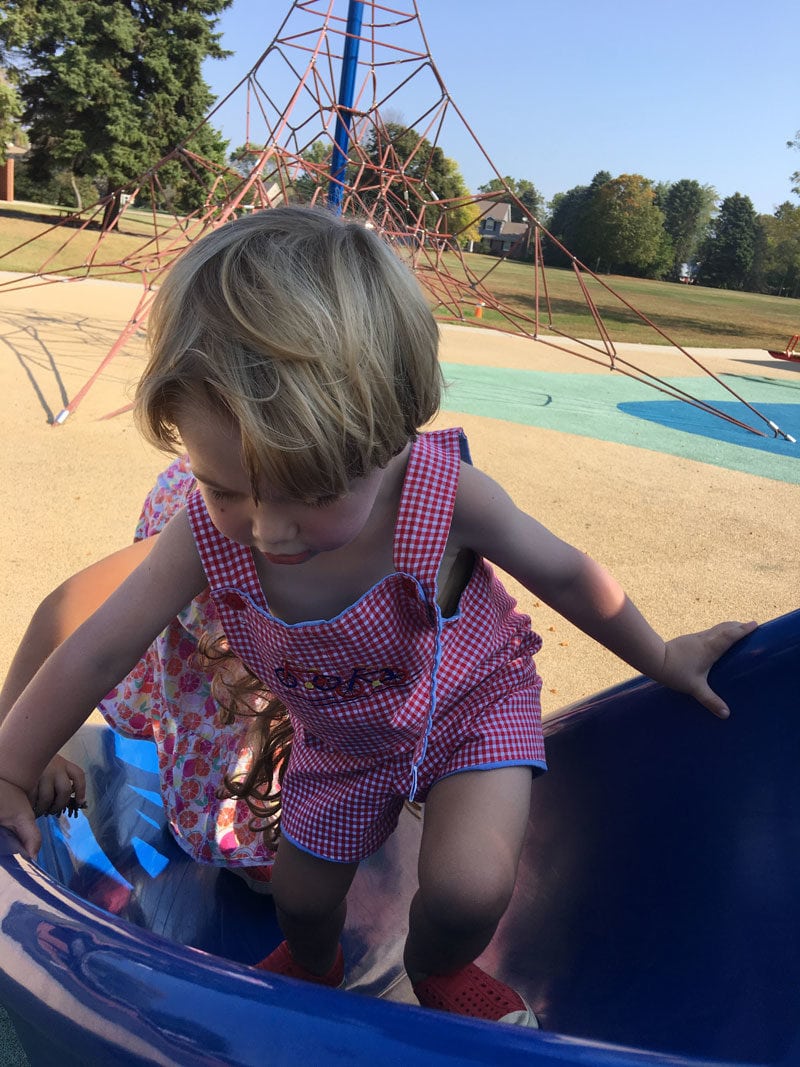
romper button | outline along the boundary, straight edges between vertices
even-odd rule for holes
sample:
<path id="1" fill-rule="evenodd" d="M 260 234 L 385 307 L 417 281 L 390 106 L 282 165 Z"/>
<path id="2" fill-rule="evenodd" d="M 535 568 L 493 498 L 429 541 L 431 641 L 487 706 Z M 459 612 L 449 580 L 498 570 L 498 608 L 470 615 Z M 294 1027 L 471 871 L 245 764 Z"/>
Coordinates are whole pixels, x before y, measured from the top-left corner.
<path id="1" fill-rule="evenodd" d="M 243 610 L 245 606 L 245 601 L 240 595 L 234 592 L 225 592 L 219 599 L 222 604 L 227 607 L 234 610 L 239 611 Z"/>

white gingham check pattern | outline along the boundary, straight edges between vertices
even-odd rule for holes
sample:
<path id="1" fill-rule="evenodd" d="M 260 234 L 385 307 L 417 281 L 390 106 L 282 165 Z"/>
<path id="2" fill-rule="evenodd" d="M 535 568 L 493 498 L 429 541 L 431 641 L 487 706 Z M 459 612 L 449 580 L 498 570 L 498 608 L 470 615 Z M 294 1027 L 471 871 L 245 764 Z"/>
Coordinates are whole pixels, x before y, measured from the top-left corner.
<path id="1" fill-rule="evenodd" d="M 420 801 L 438 779 L 462 770 L 520 763 L 544 770 L 545 758 L 540 724 L 539 679 L 531 658 L 542 643 L 486 563 L 478 559 L 455 615 L 442 621 L 436 603 L 436 577 L 448 537 L 460 466 L 459 429 L 420 435 L 412 446 L 400 504 L 394 542 L 395 570 L 334 619 L 287 624 L 270 615 L 250 550 L 226 539 L 215 530 L 199 493 L 190 498 L 188 512 L 197 545 L 230 646 L 287 705 L 295 727 L 295 741 L 283 788 L 282 833 L 302 848 L 324 858 L 346 862 L 359 860 L 375 851 L 392 832 L 405 797 L 415 788 Z M 432 693 L 432 674 L 436 662 L 436 686 Z"/>

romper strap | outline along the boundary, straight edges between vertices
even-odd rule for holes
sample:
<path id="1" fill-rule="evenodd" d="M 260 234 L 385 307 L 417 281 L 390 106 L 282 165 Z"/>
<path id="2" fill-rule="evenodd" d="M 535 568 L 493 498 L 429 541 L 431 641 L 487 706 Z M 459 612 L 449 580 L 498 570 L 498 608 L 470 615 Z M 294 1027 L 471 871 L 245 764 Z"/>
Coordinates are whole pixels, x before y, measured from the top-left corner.
<path id="1" fill-rule="evenodd" d="M 265 608 L 264 595 L 257 574 L 251 550 L 224 537 L 213 525 L 201 493 L 196 489 L 187 500 L 187 513 L 195 542 L 212 594 L 218 589 L 234 587 L 250 595 L 256 604 Z"/>
<path id="2" fill-rule="evenodd" d="M 429 603 L 436 602 L 436 578 L 449 534 L 459 475 L 463 433 L 457 428 L 420 434 L 412 444 L 400 502 L 394 540 L 394 561 L 396 570 L 414 575 L 423 586 Z"/>

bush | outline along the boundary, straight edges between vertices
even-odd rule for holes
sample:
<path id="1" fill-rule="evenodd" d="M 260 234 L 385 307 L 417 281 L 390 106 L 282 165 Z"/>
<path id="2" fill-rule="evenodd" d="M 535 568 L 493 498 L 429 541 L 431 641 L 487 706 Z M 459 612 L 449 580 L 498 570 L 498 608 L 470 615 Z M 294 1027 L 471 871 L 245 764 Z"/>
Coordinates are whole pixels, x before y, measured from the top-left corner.
<path id="1" fill-rule="evenodd" d="M 100 195 L 98 188 L 92 180 L 86 177 L 74 179 L 75 184 L 82 200 L 82 204 L 78 203 L 73 184 L 73 177 L 69 171 L 58 171 L 52 179 L 42 181 L 32 178 L 29 172 L 26 159 L 18 160 L 15 170 L 15 199 L 39 203 L 52 204 L 76 210 L 95 203 Z"/>

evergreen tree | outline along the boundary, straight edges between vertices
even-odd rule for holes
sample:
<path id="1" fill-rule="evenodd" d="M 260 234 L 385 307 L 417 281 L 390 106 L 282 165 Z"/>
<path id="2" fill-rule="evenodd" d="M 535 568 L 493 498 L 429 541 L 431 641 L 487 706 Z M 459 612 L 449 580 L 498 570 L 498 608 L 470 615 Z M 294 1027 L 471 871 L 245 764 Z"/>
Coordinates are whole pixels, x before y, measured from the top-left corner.
<path id="1" fill-rule="evenodd" d="M 699 280 L 704 284 L 719 288 L 732 289 L 746 289 L 752 287 L 753 281 L 752 274 L 755 258 L 757 239 L 757 218 L 752 202 L 749 197 L 736 193 L 723 201 L 718 215 L 711 225 L 709 234 L 703 245 L 699 270 Z"/>
<path id="2" fill-rule="evenodd" d="M 665 212 L 666 199 L 673 184 L 667 181 L 660 181 L 652 183 L 654 195 L 654 201 L 657 207 L 663 212 Z"/>
<path id="3" fill-rule="evenodd" d="M 33 180 L 47 180 L 60 170 L 94 179 L 105 192 L 127 184 L 178 145 L 188 140 L 191 151 L 224 163 L 225 143 L 209 125 L 194 133 L 214 99 L 200 72 L 205 57 L 225 57 L 214 29 L 217 14 L 230 5 L 230 0 L 6 0 L 0 40 L 14 69 L 24 107 L 23 119 L 31 142 L 29 173 Z M 159 175 L 168 200 L 185 210 L 196 205 L 201 192 L 178 164 Z"/>
<path id="4" fill-rule="evenodd" d="M 23 147 L 27 145 L 27 139 L 20 126 L 20 119 L 23 111 L 22 104 L 18 94 L 2 69 L 0 69 L 0 164 L 7 158 L 7 145 L 16 145 Z"/>
<path id="5" fill-rule="evenodd" d="M 753 256 L 751 266 L 748 273 L 746 287 L 749 291 L 758 292 L 764 292 L 767 288 L 767 272 L 769 253 L 769 241 L 768 232 L 762 216 L 756 216 L 753 239 Z"/>
<path id="6" fill-rule="evenodd" d="M 589 186 L 577 186 L 566 192 L 557 194 L 553 199 L 548 227 L 553 236 L 576 258 L 590 266 L 595 256 L 595 249 L 588 226 L 589 215 L 595 198 L 604 185 L 611 180 L 611 174 L 607 171 L 598 171 Z M 571 261 L 560 249 L 548 240 L 545 244 L 545 257 L 548 264 L 558 266 L 569 266 Z"/>

